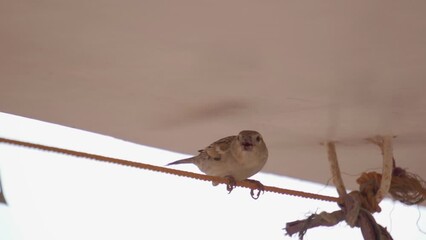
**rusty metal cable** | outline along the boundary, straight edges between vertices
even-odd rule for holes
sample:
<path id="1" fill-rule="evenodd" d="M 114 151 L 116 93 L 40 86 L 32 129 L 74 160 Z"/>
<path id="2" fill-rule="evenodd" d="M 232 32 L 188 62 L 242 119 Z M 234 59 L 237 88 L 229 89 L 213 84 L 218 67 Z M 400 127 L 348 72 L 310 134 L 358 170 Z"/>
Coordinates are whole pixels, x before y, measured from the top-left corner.
<path id="1" fill-rule="evenodd" d="M 224 178 L 200 174 L 158 166 L 137 162 L 130 161 L 122 159 L 114 158 L 93 154 L 49 146 L 38 144 L 15 140 L 4 138 L 0 138 L 0 143 L 36 149 L 50 152 L 59 153 L 81 158 L 85 158 L 105 162 L 143 169 L 185 177 L 201 180 L 215 182 L 223 184 L 227 184 L 227 180 Z M 270 186 L 265 186 L 264 191 L 312 199 L 334 202 L 339 202 L 339 198 L 317 194 L 294 190 L 286 189 Z M 237 182 L 237 186 L 247 188 L 254 189 L 257 187 L 255 183 L 244 181 Z"/>

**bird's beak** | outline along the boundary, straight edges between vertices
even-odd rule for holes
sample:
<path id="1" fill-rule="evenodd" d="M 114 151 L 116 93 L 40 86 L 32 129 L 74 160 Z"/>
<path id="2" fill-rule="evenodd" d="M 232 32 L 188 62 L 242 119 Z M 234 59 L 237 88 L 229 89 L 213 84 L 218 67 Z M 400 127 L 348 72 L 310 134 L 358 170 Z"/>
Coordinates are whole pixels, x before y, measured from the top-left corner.
<path id="1" fill-rule="evenodd" d="M 247 151 L 251 151 L 252 150 L 254 146 L 251 140 L 247 139 L 244 139 L 241 143 L 241 144 L 243 148 L 243 150 Z"/>

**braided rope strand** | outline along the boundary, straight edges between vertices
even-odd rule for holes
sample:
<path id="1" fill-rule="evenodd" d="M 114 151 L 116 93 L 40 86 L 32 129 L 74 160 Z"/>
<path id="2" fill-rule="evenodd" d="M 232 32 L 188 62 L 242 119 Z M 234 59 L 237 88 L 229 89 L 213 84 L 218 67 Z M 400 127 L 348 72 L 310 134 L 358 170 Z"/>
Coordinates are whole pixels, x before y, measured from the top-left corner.
<path id="1" fill-rule="evenodd" d="M 392 136 L 384 136 L 383 139 L 383 160 L 382 177 L 379 190 L 378 191 L 376 195 L 377 202 L 380 202 L 386 195 L 389 191 L 391 185 L 393 166 L 393 153 Z"/>
<path id="2" fill-rule="evenodd" d="M 336 148 L 334 142 L 328 142 L 326 144 L 327 146 L 327 150 L 328 158 L 330 166 L 330 170 L 332 174 L 332 179 L 335 186 L 340 197 L 344 197 L 346 194 L 346 190 L 341 174 L 337 158 Z"/>

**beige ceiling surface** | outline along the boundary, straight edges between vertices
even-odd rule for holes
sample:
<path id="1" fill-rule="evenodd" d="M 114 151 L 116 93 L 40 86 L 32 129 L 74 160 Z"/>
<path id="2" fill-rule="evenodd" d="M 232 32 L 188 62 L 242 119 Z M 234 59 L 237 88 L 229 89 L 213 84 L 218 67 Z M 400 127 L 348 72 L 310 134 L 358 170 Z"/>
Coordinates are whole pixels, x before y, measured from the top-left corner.
<path id="1" fill-rule="evenodd" d="M 0 111 L 33 118 L 109 135 L 138 143 L 190 154 L 221 137 L 238 133 L 241 129 L 256 129 L 262 133 L 270 149 L 270 158 L 264 171 L 325 183 L 329 177 L 325 148 L 318 143 L 328 139 L 339 140 L 338 152 L 342 170 L 349 174 L 356 174 L 368 168 L 380 168 L 381 157 L 377 148 L 365 142 L 364 138 L 378 134 L 391 134 L 399 136 L 395 139 L 395 154 L 398 164 L 426 178 L 426 128 L 426 1 L 357 1 L 350 4 L 345 1 L 159 1 L 25 1 L 3 0 L 0 9 Z M 150 163 L 155 163 L 155 159 L 146 159 Z M 355 182 L 348 174 L 348 181 Z"/>

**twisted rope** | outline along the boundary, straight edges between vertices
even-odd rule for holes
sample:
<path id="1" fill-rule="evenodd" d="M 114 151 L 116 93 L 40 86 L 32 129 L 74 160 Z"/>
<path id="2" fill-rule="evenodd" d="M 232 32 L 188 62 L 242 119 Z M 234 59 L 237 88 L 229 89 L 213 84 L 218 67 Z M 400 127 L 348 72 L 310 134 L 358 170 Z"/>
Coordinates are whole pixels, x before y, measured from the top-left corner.
<path id="1" fill-rule="evenodd" d="M 393 153 L 392 136 L 384 136 L 383 139 L 383 160 L 382 177 L 379 190 L 378 191 L 376 195 L 377 202 L 380 202 L 385 196 L 389 191 L 391 185 L 393 166 Z"/>
<path id="2" fill-rule="evenodd" d="M 336 148 L 334 142 L 328 142 L 326 143 L 327 147 L 327 151 L 330 168 L 330 169 L 332 176 L 333 183 L 335 186 L 337 190 L 339 197 L 343 198 L 346 194 L 346 190 L 341 174 L 337 158 Z"/>
<path id="3" fill-rule="evenodd" d="M 217 183 L 226 184 L 228 183 L 227 179 L 219 177 L 205 175 L 179 170 L 173 169 L 137 162 L 114 158 L 93 154 L 49 146 L 38 144 L 15 140 L 4 138 L 0 138 L 0 143 L 8 144 L 23 147 L 52 152 L 59 153 L 81 158 L 85 158 L 94 160 L 132 167 L 164 173 L 206 181 L 217 182 Z M 339 199 L 334 197 L 294 190 L 286 189 L 270 186 L 264 186 L 264 191 L 300 197 L 325 201 L 338 202 Z M 247 188 L 256 189 L 257 185 L 254 183 L 246 181 L 239 181 L 236 186 Z"/>

